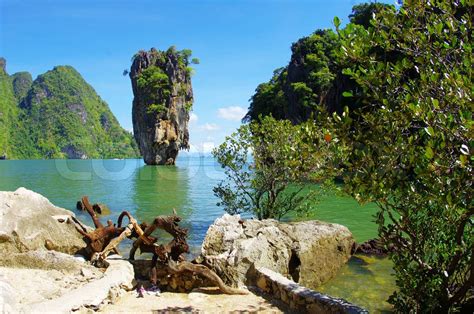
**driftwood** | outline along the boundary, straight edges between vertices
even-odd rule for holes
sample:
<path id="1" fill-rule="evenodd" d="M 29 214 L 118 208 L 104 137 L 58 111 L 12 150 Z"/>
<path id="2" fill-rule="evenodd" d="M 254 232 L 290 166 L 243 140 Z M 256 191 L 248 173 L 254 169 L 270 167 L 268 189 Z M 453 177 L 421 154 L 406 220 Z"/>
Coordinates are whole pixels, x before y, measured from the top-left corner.
<path id="1" fill-rule="evenodd" d="M 146 252 L 153 253 L 152 262 L 150 272 L 150 281 L 156 285 L 157 279 L 157 267 L 161 267 L 171 274 L 179 274 L 185 272 L 190 272 L 206 278 L 220 289 L 224 294 L 248 294 L 248 291 L 233 288 L 226 285 L 217 274 L 207 267 L 200 264 L 194 264 L 185 260 L 184 253 L 189 252 L 189 246 L 186 240 L 188 234 L 188 230 L 177 225 L 182 220 L 173 210 L 173 215 L 167 216 L 160 216 L 156 217 L 151 225 L 146 228 L 143 236 L 134 241 L 130 254 L 130 259 L 134 259 L 136 250 L 139 248 L 141 253 Z M 150 236 L 157 229 L 161 229 L 173 236 L 172 240 L 166 244 L 156 244 L 157 238 Z M 144 240 L 153 241 L 150 245 Z"/>
<path id="2" fill-rule="evenodd" d="M 187 272 L 201 276 L 217 286 L 224 294 L 248 294 L 247 291 L 233 288 L 226 285 L 216 273 L 204 265 L 191 263 L 185 260 L 184 253 L 189 253 L 189 246 L 187 243 L 188 230 L 179 226 L 181 219 L 173 209 L 173 215 L 156 217 L 151 225 L 144 223 L 139 224 L 127 211 L 123 211 L 118 218 L 117 227 L 109 219 L 106 226 L 102 225 L 89 201 L 87 196 L 84 196 L 81 201 L 85 209 L 91 217 L 95 226 L 95 230 L 89 231 L 76 219 L 74 219 L 76 229 L 83 235 L 87 243 L 86 254 L 93 264 L 100 267 L 107 264 L 105 259 L 109 253 L 113 251 L 117 252 L 117 247 L 121 241 L 127 238 L 136 238 L 130 252 L 130 259 L 133 260 L 137 249 L 142 253 L 147 252 L 153 254 L 150 272 L 150 281 L 156 285 L 157 279 L 157 267 L 171 275 L 181 274 Z M 174 238 L 166 244 L 157 244 L 157 238 L 150 235 L 157 229 L 162 229 L 171 235 Z M 127 217 L 129 221 L 127 225 L 122 227 L 123 217 Z"/>
<path id="3" fill-rule="evenodd" d="M 110 209 L 104 204 L 94 203 L 92 206 L 93 211 L 100 215 L 106 214 L 110 214 Z M 85 204 L 84 204 L 83 200 L 79 200 L 76 204 L 76 209 L 82 211 L 86 210 Z"/>
<path id="4" fill-rule="evenodd" d="M 85 238 L 87 245 L 85 254 L 90 260 L 95 253 L 102 252 L 109 243 L 113 239 L 119 236 L 126 229 L 121 227 L 117 227 L 113 224 L 111 220 L 108 220 L 106 227 L 102 224 L 97 216 L 90 203 L 87 196 L 85 196 L 81 199 L 85 209 L 91 217 L 95 227 L 95 230 L 88 232 L 86 228 L 76 220 L 74 220 L 76 229 Z"/>
<path id="5" fill-rule="evenodd" d="M 178 263 L 173 262 L 171 259 L 168 263 L 168 267 L 173 271 L 171 273 L 177 274 L 188 271 L 188 272 L 192 272 L 207 278 L 210 281 L 217 285 L 221 291 L 226 294 L 239 295 L 244 295 L 248 294 L 248 291 L 234 288 L 227 286 L 217 274 L 206 266 L 199 264 L 194 264 L 187 261 L 183 261 Z"/>

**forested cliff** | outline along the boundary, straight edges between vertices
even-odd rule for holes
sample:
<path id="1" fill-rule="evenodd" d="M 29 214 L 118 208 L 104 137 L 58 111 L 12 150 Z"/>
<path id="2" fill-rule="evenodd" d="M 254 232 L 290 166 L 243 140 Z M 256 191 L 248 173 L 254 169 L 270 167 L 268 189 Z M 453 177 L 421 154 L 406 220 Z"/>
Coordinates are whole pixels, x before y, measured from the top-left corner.
<path id="1" fill-rule="evenodd" d="M 244 118 L 246 122 L 257 120 L 260 115 L 264 116 L 271 115 L 277 119 L 287 119 L 295 123 L 299 123 L 308 119 L 313 114 L 317 112 L 317 108 L 320 104 L 330 112 L 336 111 L 340 112 L 344 106 L 357 107 L 357 97 L 349 99 L 343 96 L 344 91 L 356 89 L 356 87 L 349 77 L 342 74 L 342 62 L 338 58 L 336 53 L 340 46 L 340 40 L 336 32 L 330 29 L 318 29 L 311 35 L 300 39 L 291 46 L 292 55 L 288 65 L 275 70 L 270 81 L 259 85 L 252 97 L 248 112 Z M 350 22 L 366 27 L 370 25 L 372 14 L 390 6 L 385 4 L 375 3 L 355 5 L 349 17 Z"/>
<path id="2" fill-rule="evenodd" d="M 137 157 L 139 154 L 134 141 L 132 135 L 122 128 L 108 106 L 74 68 L 70 66 L 58 66 L 39 76 L 33 81 L 31 75 L 27 72 L 20 72 L 9 76 L 6 70 L 6 61 L 2 58 L 0 70 L 0 155 L 10 159 L 72 158 L 116 158 Z"/>

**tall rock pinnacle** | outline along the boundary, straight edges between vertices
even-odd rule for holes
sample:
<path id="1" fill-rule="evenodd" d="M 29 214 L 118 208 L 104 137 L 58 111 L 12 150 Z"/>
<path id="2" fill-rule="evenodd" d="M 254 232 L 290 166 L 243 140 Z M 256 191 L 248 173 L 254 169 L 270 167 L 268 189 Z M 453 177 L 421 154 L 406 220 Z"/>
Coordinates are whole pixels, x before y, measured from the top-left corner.
<path id="1" fill-rule="evenodd" d="M 174 165 L 179 149 L 189 149 L 189 137 L 188 124 L 193 101 L 193 93 L 191 83 L 191 69 L 189 65 L 190 50 L 177 51 L 173 46 L 166 51 L 160 51 L 153 48 L 149 51 L 139 51 L 134 57 L 129 75 L 131 79 L 134 96 L 132 114 L 134 136 L 146 164 L 151 165 Z"/>

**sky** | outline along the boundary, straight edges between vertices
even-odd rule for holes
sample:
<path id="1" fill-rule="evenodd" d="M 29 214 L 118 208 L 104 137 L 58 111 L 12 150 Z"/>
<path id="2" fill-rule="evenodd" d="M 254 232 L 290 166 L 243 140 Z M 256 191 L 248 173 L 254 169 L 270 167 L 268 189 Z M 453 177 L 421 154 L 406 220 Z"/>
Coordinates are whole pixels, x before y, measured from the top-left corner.
<path id="1" fill-rule="evenodd" d="M 196 66 L 192 82 L 195 100 L 190 122 L 190 141 L 194 151 L 207 152 L 214 146 L 218 145 L 240 126 L 240 120 L 246 113 L 250 98 L 259 84 L 270 79 L 274 69 L 287 65 L 291 55 L 290 45 L 303 36 L 307 36 L 319 28 L 333 28 L 333 17 L 338 16 L 343 22 L 347 22 L 352 6 L 363 1 L 347 0 L 241 0 L 174 1 L 110 0 L 0 0 L 0 56 L 6 57 L 8 73 L 12 74 L 19 71 L 28 71 L 35 77 L 59 65 L 70 65 L 77 69 L 87 81 L 107 103 L 123 127 L 129 131 L 133 129 L 131 116 L 133 95 L 129 77 L 122 75 L 123 71 L 130 68 L 132 56 L 139 50 L 155 47 L 164 51 L 173 44 L 179 49 L 191 48 L 194 57 L 200 58 L 200 64 Z"/>

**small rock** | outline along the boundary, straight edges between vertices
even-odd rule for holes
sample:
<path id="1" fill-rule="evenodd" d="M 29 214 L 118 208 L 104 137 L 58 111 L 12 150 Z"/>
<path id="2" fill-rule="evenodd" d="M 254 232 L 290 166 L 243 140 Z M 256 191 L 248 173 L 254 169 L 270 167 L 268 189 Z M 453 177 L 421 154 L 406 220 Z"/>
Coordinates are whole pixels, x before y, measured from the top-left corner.
<path id="1" fill-rule="evenodd" d="M 76 205 L 76 209 L 82 211 L 86 210 L 85 209 L 84 204 L 83 205 L 82 201 L 77 201 Z"/>

